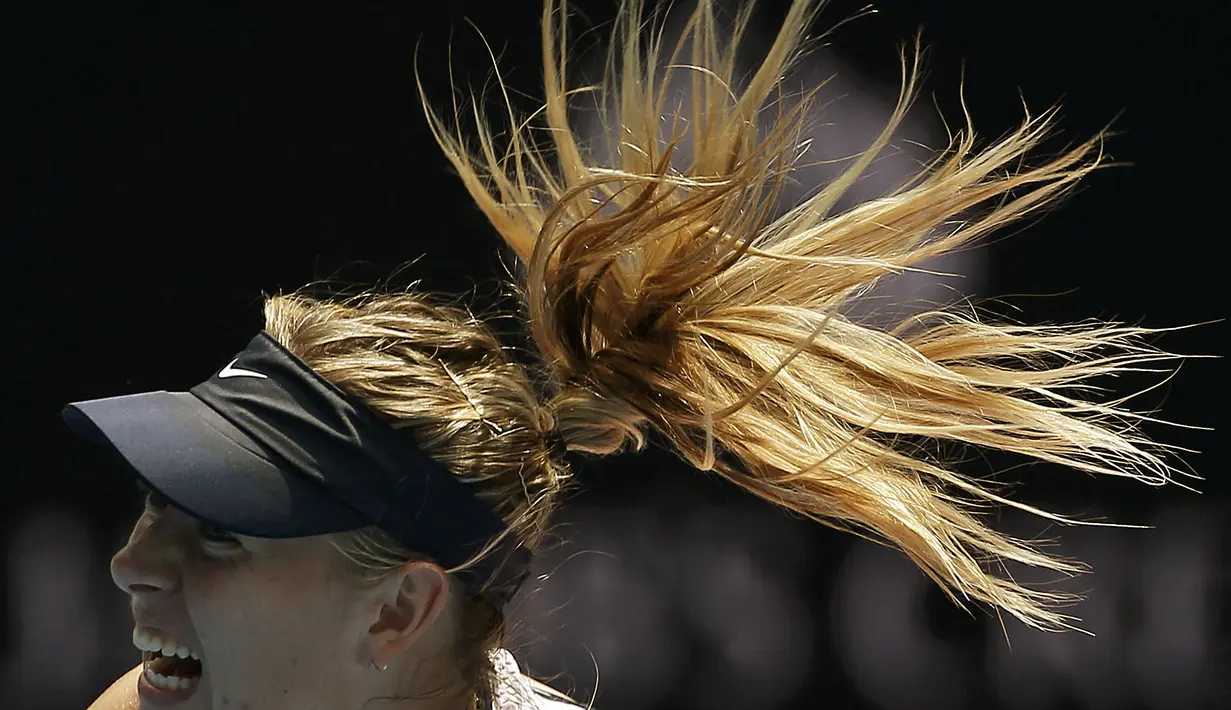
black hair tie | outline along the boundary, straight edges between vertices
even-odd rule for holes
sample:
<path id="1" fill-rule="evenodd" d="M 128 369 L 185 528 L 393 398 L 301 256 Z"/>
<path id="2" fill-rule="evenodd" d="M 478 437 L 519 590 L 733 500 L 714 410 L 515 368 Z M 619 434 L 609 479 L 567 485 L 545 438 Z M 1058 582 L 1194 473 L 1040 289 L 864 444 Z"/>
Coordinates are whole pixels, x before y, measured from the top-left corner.
<path id="1" fill-rule="evenodd" d="M 545 435 L 545 441 L 550 456 L 552 460 L 561 460 L 565 458 L 568 452 L 568 447 L 567 443 L 559 430 L 553 427 Z"/>

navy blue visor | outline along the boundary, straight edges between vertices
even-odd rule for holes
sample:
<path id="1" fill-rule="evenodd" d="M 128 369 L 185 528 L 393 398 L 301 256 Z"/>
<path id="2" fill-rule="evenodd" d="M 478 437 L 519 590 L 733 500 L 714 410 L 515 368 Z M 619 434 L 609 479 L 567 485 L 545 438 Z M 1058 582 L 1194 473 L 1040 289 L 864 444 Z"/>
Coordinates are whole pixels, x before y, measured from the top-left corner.
<path id="1" fill-rule="evenodd" d="M 474 562 L 454 573 L 467 589 L 502 607 L 525 579 L 530 558 L 500 517 L 461 480 L 415 446 L 406 433 L 398 432 L 375 412 L 314 372 L 263 331 L 237 357 L 207 380 L 185 392 L 159 391 L 72 403 L 64 409 L 63 418 L 76 433 L 111 447 L 137 476 L 176 507 L 193 517 L 237 534 L 265 538 L 289 538 L 328 534 L 375 526 L 450 570 Z"/>

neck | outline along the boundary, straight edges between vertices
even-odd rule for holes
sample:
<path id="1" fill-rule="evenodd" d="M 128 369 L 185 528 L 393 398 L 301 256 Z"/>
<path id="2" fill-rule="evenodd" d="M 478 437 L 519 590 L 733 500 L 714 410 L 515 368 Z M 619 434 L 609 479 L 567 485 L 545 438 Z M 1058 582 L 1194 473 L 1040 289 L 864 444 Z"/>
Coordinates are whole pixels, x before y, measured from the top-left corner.
<path id="1" fill-rule="evenodd" d="M 412 661 L 408 659 L 407 663 L 398 669 L 391 665 L 386 672 L 374 672 L 365 694 L 373 702 L 379 702 L 385 706 L 381 710 L 475 710 L 474 691 L 450 668 L 442 668 L 428 661 Z M 361 705 L 361 710 L 367 710 L 366 706 Z"/>

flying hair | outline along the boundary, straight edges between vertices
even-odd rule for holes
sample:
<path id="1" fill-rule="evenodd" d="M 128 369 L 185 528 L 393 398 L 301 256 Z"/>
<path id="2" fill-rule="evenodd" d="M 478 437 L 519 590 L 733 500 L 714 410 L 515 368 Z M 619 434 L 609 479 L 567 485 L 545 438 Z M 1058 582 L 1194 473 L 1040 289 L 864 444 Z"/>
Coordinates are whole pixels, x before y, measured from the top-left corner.
<path id="1" fill-rule="evenodd" d="M 1003 496 L 994 485 L 921 453 L 920 440 L 1001 450 L 1081 471 L 1161 484 L 1175 480 L 1166 450 L 1138 431 L 1145 416 L 1128 410 L 1126 397 L 1103 402 L 1091 380 L 1121 373 L 1160 370 L 1176 359 L 1148 343 L 1149 329 L 1107 322 L 1035 326 L 993 322 L 965 309 L 938 307 L 880 329 L 852 321 L 839 309 L 880 280 L 967 245 L 1049 206 L 1105 162 L 1104 132 L 1058 154 L 1035 158 L 1039 145 L 1053 134 L 1056 110 L 1030 115 L 1004 137 L 981 144 L 968 119 L 944 150 L 889 195 L 838 211 L 839 200 L 890 143 L 918 92 L 921 49 L 902 53 L 902 90 L 882 132 L 838 177 L 777 217 L 777 195 L 806 152 L 801 139 L 817 90 L 787 101 L 783 78 L 800 55 L 822 2 L 795 0 L 757 69 L 737 82 L 735 53 L 749 25 L 753 3 L 744 3 L 724 32 L 710 0 L 699 0 L 673 44 L 665 41 L 663 24 L 647 25 L 642 0 L 622 1 L 602 81 L 593 86 L 570 83 L 566 0 L 545 0 L 542 13 L 543 105 L 528 119 L 517 117 L 505 93 L 508 124 L 498 130 L 473 100 L 473 135 L 463 134 L 463 109 L 455 98 L 450 122 L 432 109 L 420 85 L 430 129 L 478 207 L 517 256 L 529 332 L 551 380 L 544 412 L 570 450 L 599 456 L 645 445 L 651 435 L 685 460 L 791 512 L 883 542 L 904 552 L 956 602 L 981 601 L 1040 629 L 1073 628 L 1059 608 L 1071 597 L 1018 584 L 1004 567 L 1010 561 L 1072 575 L 1083 567 L 988 527 L 983 514 L 992 505 L 1012 506 L 1057 522 L 1076 522 Z M 570 122 L 570 102 L 580 95 L 594 96 L 617 144 L 609 160 L 584 143 Z M 684 73 L 692 106 L 671 105 L 671 78 Z"/>

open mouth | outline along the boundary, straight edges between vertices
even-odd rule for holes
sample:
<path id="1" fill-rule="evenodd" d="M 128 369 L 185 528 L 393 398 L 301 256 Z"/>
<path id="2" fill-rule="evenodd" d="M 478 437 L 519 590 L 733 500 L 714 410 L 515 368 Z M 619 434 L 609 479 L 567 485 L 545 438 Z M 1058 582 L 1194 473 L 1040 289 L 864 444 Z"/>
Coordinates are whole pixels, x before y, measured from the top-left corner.
<path id="1" fill-rule="evenodd" d="M 157 687 L 169 690 L 185 690 L 194 689 L 200 679 L 202 671 L 202 665 L 198 659 L 164 655 L 160 652 L 152 652 L 148 651 L 143 653 L 144 667 L 144 672 L 148 680 Z"/>
<path id="2" fill-rule="evenodd" d="M 203 666 L 198 652 L 154 631 L 140 628 L 134 630 L 134 644 L 143 651 L 143 680 L 154 689 L 186 698 L 196 690 L 203 672 Z"/>

